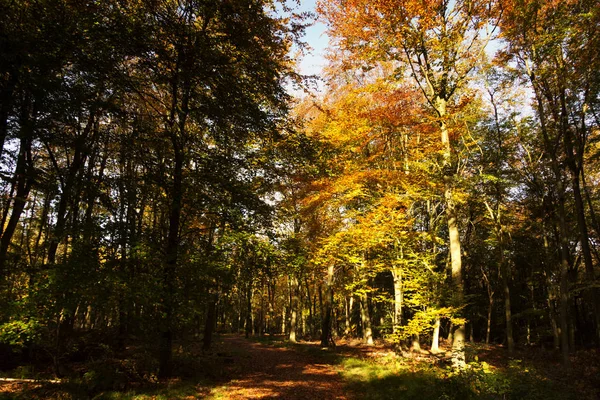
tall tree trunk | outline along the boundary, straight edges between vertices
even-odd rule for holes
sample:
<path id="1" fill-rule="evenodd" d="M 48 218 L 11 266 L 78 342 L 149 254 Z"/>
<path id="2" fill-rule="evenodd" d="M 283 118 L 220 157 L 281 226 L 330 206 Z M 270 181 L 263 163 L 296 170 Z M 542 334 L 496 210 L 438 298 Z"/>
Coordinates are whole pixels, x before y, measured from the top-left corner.
<path id="1" fill-rule="evenodd" d="M 129 235 L 128 230 L 129 225 L 126 220 L 126 213 L 127 199 L 125 193 L 125 184 L 122 179 L 119 184 L 120 198 L 119 223 L 121 245 L 120 251 L 121 255 L 119 266 L 119 271 L 120 279 L 122 283 L 118 290 L 118 346 L 121 351 L 125 351 L 127 331 L 127 312 L 125 282 L 127 282 L 126 275 L 128 268 L 128 251 L 127 253 Z M 125 176 L 125 172 L 128 163 L 125 159 L 122 148 L 121 161 L 121 174 Z M 93 201 L 88 206 L 88 211 L 93 207 Z"/>
<path id="2" fill-rule="evenodd" d="M 250 282 L 247 290 L 246 299 L 246 308 L 245 331 L 245 337 L 248 338 L 250 334 L 254 334 L 253 330 L 252 303 L 253 292 L 252 283 Z"/>
<path id="3" fill-rule="evenodd" d="M 592 283 L 595 279 L 595 274 L 592 255 L 589 240 L 589 236 L 585 213 L 585 208 L 579 179 L 580 171 L 583 167 L 578 165 L 575 159 L 570 131 L 568 128 L 564 139 L 567 149 L 568 163 L 571 174 L 571 178 L 574 200 L 574 206 L 577 219 L 577 224 L 579 232 L 581 248 L 583 255 L 586 275 L 586 279 Z M 586 293 L 587 301 L 592 304 L 594 315 L 596 333 L 595 337 L 596 341 L 600 341 L 600 298 L 597 288 L 593 288 Z"/>
<path id="4" fill-rule="evenodd" d="M 558 197 L 558 209 L 560 244 L 560 290 L 559 294 L 560 304 L 560 313 L 559 317 L 560 325 L 561 349 L 563 360 L 563 364 L 565 368 L 570 369 L 569 347 L 568 316 L 569 302 L 569 281 L 568 277 L 569 263 L 569 246 L 567 225 L 566 221 L 565 200 L 565 189 L 560 176 L 556 176 Z M 555 161 L 555 169 L 558 170 L 558 162 Z"/>
<path id="5" fill-rule="evenodd" d="M 315 314 L 313 305 L 314 303 L 312 299 L 311 294 L 309 282 L 307 277 L 305 275 L 305 281 L 307 297 L 308 305 L 309 318 L 310 332 L 311 336 L 314 337 L 316 329 L 315 328 Z"/>
<path id="6" fill-rule="evenodd" d="M 0 157 L 1 159 L 8 132 L 8 127 L 9 117 L 13 103 L 14 90 L 17 82 L 17 78 L 14 72 L 9 72 L 6 79 L 3 83 L 1 92 L 0 93 Z"/>
<path id="7" fill-rule="evenodd" d="M 29 96 L 27 95 L 21 110 L 21 114 L 19 119 L 20 129 L 19 134 L 20 138 L 20 142 L 14 178 L 15 182 L 12 187 L 16 187 L 11 216 L 6 227 L 3 231 L 0 240 L 0 278 L 7 275 L 5 270 L 9 246 L 26 203 L 33 181 L 33 168 L 32 147 L 36 115 L 35 105 L 33 105 Z"/>
<path id="8" fill-rule="evenodd" d="M 291 314 L 290 319 L 290 327 L 289 338 L 290 342 L 295 343 L 297 340 L 296 336 L 297 334 L 297 317 L 299 302 L 299 298 L 298 293 L 299 287 L 297 279 L 295 277 L 291 277 L 290 287 L 291 295 L 290 310 Z"/>
<path id="9" fill-rule="evenodd" d="M 590 215 L 592 227 L 594 230 L 597 236 L 600 236 L 600 225 L 597 218 L 592 200 L 589 191 L 588 185 L 586 179 L 586 175 L 583 167 L 580 172 L 581 174 L 581 182 L 583 189 L 585 195 L 586 201 Z M 593 247 L 596 258 L 600 263 L 600 257 Z"/>
<path id="10" fill-rule="evenodd" d="M 417 334 L 412 335 L 412 338 L 411 351 L 415 352 L 420 353 L 422 349 L 421 350 L 420 341 L 420 336 L 417 332 Z"/>
<path id="11" fill-rule="evenodd" d="M 365 293 L 360 295 L 361 303 L 360 302 L 361 310 L 361 315 L 363 330 L 363 339 L 367 345 L 373 345 L 373 340 L 372 325 L 369 308 L 368 299 L 368 295 L 369 294 Z"/>
<path id="12" fill-rule="evenodd" d="M 353 296 L 345 296 L 345 328 L 344 335 L 348 337 L 350 336 L 351 330 L 351 316 L 353 304 Z"/>
<path id="13" fill-rule="evenodd" d="M 400 268 L 393 268 L 392 271 L 394 291 L 394 314 L 393 329 L 393 333 L 397 333 L 399 328 L 402 324 L 402 309 L 403 297 L 402 276 L 402 272 Z"/>
<path id="14" fill-rule="evenodd" d="M 301 333 L 304 337 L 306 335 L 307 331 L 307 319 L 305 315 L 304 314 L 303 309 L 304 305 L 302 303 L 300 306 L 299 313 L 301 324 Z"/>
<path id="15" fill-rule="evenodd" d="M 569 116 L 566 101 L 566 90 L 562 81 L 565 77 L 561 77 L 560 104 L 560 126 L 562 130 L 563 143 L 566 155 L 566 163 L 570 173 L 574 199 L 574 205 L 580 238 L 580 242 L 584 260 L 586 274 L 586 278 L 591 282 L 595 280 L 595 275 L 592 256 L 589 241 L 589 236 L 585 214 L 585 208 L 580 185 L 580 175 L 583 176 L 584 163 L 583 160 L 583 153 L 585 146 L 586 129 L 585 122 L 585 118 L 582 117 L 582 124 L 581 129 L 583 132 L 580 136 L 581 140 L 577 144 L 578 152 L 576 153 L 574 147 L 574 141 L 572 129 L 569 125 Z M 600 296 L 597 288 L 592 288 L 586 297 L 592 304 L 594 314 L 596 333 L 595 338 L 600 340 Z"/>
<path id="16" fill-rule="evenodd" d="M 270 334 L 272 331 L 271 326 L 273 319 L 274 305 L 273 307 L 275 289 L 268 279 L 266 284 L 267 288 L 267 301 L 265 317 L 264 329 L 263 333 Z"/>
<path id="17" fill-rule="evenodd" d="M 493 307 L 493 298 L 489 298 L 487 317 L 486 339 L 486 344 L 490 344 L 491 328 L 492 317 Z"/>
<path id="18" fill-rule="evenodd" d="M 0 276 L 6 276 L 7 272 L 5 271 L 8 252 L 8 249 L 24 208 L 33 182 L 32 169 L 33 168 L 31 151 L 32 141 L 31 132 L 23 132 L 20 145 L 15 173 L 16 189 L 15 197 L 13 202 L 11 215 L 7 225 L 2 234 L 0 241 Z M 32 127 L 24 127 L 23 129 L 32 129 Z"/>
<path id="19" fill-rule="evenodd" d="M 96 126 L 96 116 L 97 110 L 94 106 L 90 111 L 86 125 L 80 136 L 76 139 L 74 152 L 72 161 L 68 168 L 66 178 L 60 182 L 62 191 L 58 207 L 55 227 L 49 241 L 48 258 L 48 264 L 53 265 L 56 261 L 56 255 L 59 244 L 66 236 L 67 218 L 67 210 L 69 203 L 76 203 L 79 199 L 80 194 L 79 190 L 75 190 L 79 183 L 77 179 L 85 165 L 87 159 L 91 148 L 91 144 L 94 144 L 99 134 L 99 130 L 93 130 Z M 46 145 L 49 156 L 53 163 L 58 175 L 62 174 L 50 146 Z M 92 131 L 95 133 L 90 137 Z"/>
<path id="20" fill-rule="evenodd" d="M 486 202 L 485 204 L 494 223 L 496 237 L 498 241 L 498 246 L 499 274 L 501 278 L 504 297 L 504 304 L 507 346 L 509 354 L 514 353 L 514 345 L 512 315 L 510 293 L 510 269 L 506 261 L 504 253 L 504 232 L 501 217 L 501 205 L 503 201 L 503 195 L 499 179 L 495 184 L 495 205 L 494 209 Z M 494 91 L 488 90 L 490 97 L 490 101 L 493 107 L 496 134 L 497 154 L 495 158 L 496 167 L 499 171 L 504 153 L 501 127 L 499 114 Z M 488 317 L 488 330 L 490 329 L 489 324 L 491 316 L 491 310 L 489 310 Z M 489 342 L 489 334 L 486 338 L 488 344 Z M 490 289 L 488 280 L 488 294 Z"/>
<path id="21" fill-rule="evenodd" d="M 41 248 L 41 239 L 45 229 L 47 229 L 47 221 L 50 208 L 51 199 L 52 195 L 48 192 L 45 197 L 41 214 L 39 220 L 39 229 L 35 241 L 32 256 L 30 259 L 30 264 L 35 267 L 38 267 L 45 262 L 44 261 L 45 256 L 43 251 Z M 33 288 L 33 284 L 29 287 Z"/>
<path id="22" fill-rule="evenodd" d="M 506 329 L 507 346 L 509 354 L 514 354 L 514 343 L 513 332 L 512 315 L 510 293 L 510 269 L 504 257 L 503 241 L 502 237 L 503 233 L 501 229 L 499 233 L 501 235 L 500 244 L 500 262 L 502 281 L 504 296 L 504 305 Z"/>
<path id="23" fill-rule="evenodd" d="M 174 163 L 173 175 L 172 194 L 169 216 L 169 226 L 166 250 L 166 258 L 163 269 L 163 293 L 162 310 L 164 315 L 161 327 L 161 331 L 159 347 L 159 376 L 163 377 L 167 377 L 171 375 L 172 346 L 173 336 L 174 296 L 175 284 L 175 275 L 178 258 L 180 222 L 183 193 L 183 147 L 176 136 L 173 135 Z"/>
<path id="24" fill-rule="evenodd" d="M 322 307 L 322 321 L 321 344 L 322 347 L 328 347 L 330 343 L 333 339 L 331 329 L 332 310 L 333 304 L 333 290 L 334 270 L 334 266 L 330 265 L 328 268 L 326 286 L 326 293 L 324 301 Z"/>
<path id="25" fill-rule="evenodd" d="M 462 305 L 464 302 L 464 293 L 462 277 L 461 247 L 457 219 L 457 215 L 453 199 L 452 190 L 448 187 L 445 194 L 446 202 L 446 211 L 448 222 L 448 226 L 450 241 L 450 251 L 451 257 L 453 290 L 457 305 Z M 452 352 L 452 362 L 455 367 L 462 368 L 466 365 L 464 348 L 465 338 L 465 325 L 464 323 L 457 326 L 453 333 Z"/>
<path id="26" fill-rule="evenodd" d="M 441 324 L 440 318 L 438 315 L 435 319 L 434 326 L 433 334 L 432 336 L 431 353 L 436 354 L 440 352 L 439 345 L 440 326 Z"/>
<path id="27" fill-rule="evenodd" d="M 441 140 L 444 150 L 444 167 L 445 173 L 444 178 L 445 188 L 444 195 L 446 210 L 447 224 L 449 235 L 449 245 L 451 264 L 451 273 L 453 288 L 453 297 L 457 307 L 464 305 L 464 288 L 462 274 L 462 269 L 461 246 L 458 224 L 456 205 L 454 200 L 453 187 L 455 179 L 452 169 L 451 152 L 451 147 L 449 133 L 445 120 L 447 116 L 447 100 L 438 96 L 435 99 L 434 104 L 440 118 Z M 462 368 L 465 364 L 464 344 L 465 340 L 465 324 L 458 325 L 453 333 L 452 354 L 452 362 L 455 367 Z"/>
<path id="28" fill-rule="evenodd" d="M 560 277 L 560 282 L 559 305 L 560 310 L 559 314 L 561 349 L 563 360 L 563 364 L 565 368 L 570 369 L 568 328 L 568 314 L 569 298 L 568 285 L 569 251 L 568 232 L 566 222 L 565 199 L 565 189 L 562 176 L 560 163 L 557 157 L 556 150 L 550 137 L 547 127 L 545 110 L 537 83 L 534 79 L 532 73 L 530 73 L 531 80 L 534 87 L 537 103 L 537 107 L 545 148 L 550 158 L 558 200 L 557 209 L 559 234 L 560 238 L 560 265 L 559 269 Z"/>
<path id="29" fill-rule="evenodd" d="M 9 212 L 11 209 L 11 199 L 13 198 L 15 190 L 16 190 L 16 176 L 15 174 L 15 179 L 12 180 L 8 197 L 7 197 L 4 205 L 2 211 L 2 216 L 0 220 L 0 237 L 2 236 L 3 232 L 4 229 L 6 225 L 6 221 L 8 217 Z"/>
<path id="30" fill-rule="evenodd" d="M 212 342 L 213 331 L 215 326 L 216 318 L 216 307 L 218 299 L 218 295 L 216 292 L 212 295 L 211 295 L 209 300 L 207 314 L 204 330 L 203 341 L 203 345 L 202 347 L 205 351 L 210 349 Z"/>
<path id="31" fill-rule="evenodd" d="M 260 301 L 260 311 L 258 323 L 258 334 L 262 336 L 265 332 L 264 330 L 265 328 L 265 307 L 264 290 L 264 286 L 265 288 L 264 281 L 261 288 Z"/>
<path id="32" fill-rule="evenodd" d="M 288 331 L 287 326 L 287 322 L 288 314 L 287 316 L 288 309 L 289 308 L 284 305 L 282 308 L 281 319 L 281 324 L 280 333 L 285 336 Z M 294 335 L 294 342 L 290 340 L 293 344 L 295 342 L 295 333 Z"/>
<path id="33" fill-rule="evenodd" d="M 189 112 L 189 104 L 191 88 L 189 77 L 182 69 L 187 65 L 184 52 L 179 48 L 177 52 L 174 71 L 171 84 L 171 104 L 166 135 L 170 138 L 173 151 L 174 161 L 171 192 L 171 202 L 169 212 L 169 225 L 167 243 L 165 251 L 166 255 L 163 271 L 163 298 L 162 307 L 164 316 L 161 331 L 159 347 L 159 376 L 168 378 L 171 374 L 171 368 L 173 332 L 175 277 L 178 259 L 180 222 L 183 200 L 183 175 L 186 129 L 186 125 Z"/>

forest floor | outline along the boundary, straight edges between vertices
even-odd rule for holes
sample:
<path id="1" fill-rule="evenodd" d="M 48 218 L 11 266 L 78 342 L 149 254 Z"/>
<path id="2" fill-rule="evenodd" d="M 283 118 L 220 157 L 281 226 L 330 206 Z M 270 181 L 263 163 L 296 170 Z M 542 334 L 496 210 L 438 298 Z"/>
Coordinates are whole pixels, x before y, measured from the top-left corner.
<path id="1" fill-rule="evenodd" d="M 333 358 L 323 356 L 289 346 L 284 346 L 282 341 L 271 341 L 272 344 L 250 341 L 238 336 L 227 336 L 222 339 L 221 345 L 229 358 L 229 373 L 232 378 L 228 383 L 212 388 L 211 394 L 212 398 L 233 399 L 347 399 L 345 394 L 343 381 Z M 319 351 L 315 343 L 306 348 Z"/>
<path id="2" fill-rule="evenodd" d="M 217 337 L 211 351 L 203 353 L 198 342 L 176 345 L 174 379 L 158 380 L 154 375 L 141 372 L 142 359 L 132 360 L 143 352 L 138 348 L 131 348 L 130 353 L 96 362 L 72 366 L 72 376 L 61 383 L 12 381 L 0 381 L 0 399 L 113 399 L 122 400 L 213 399 L 349 399 L 462 399 L 600 399 L 600 364 L 598 351 L 591 350 L 575 353 L 572 358 L 574 369 L 570 372 L 563 371 L 558 353 L 537 348 L 521 348 L 509 359 L 503 348 L 496 345 L 468 344 L 469 367 L 463 371 L 453 370 L 449 364 L 449 351 L 434 356 L 427 351 L 396 353 L 390 345 L 381 342 L 369 347 L 356 340 L 339 340 L 335 349 L 321 348 L 316 341 L 293 344 L 279 336 L 266 336 L 247 339 L 237 335 L 222 335 Z"/>

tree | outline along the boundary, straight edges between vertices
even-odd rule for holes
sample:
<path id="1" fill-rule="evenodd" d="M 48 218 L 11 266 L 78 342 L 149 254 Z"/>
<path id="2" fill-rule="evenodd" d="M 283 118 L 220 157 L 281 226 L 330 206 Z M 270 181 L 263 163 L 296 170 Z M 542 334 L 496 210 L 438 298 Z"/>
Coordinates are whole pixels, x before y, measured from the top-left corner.
<path id="1" fill-rule="evenodd" d="M 104 327 L 119 326 L 119 341 L 122 348 L 131 321 L 140 326 L 158 316 L 162 318 L 160 375 L 169 375 L 173 333 L 182 325 L 178 308 L 183 284 L 180 273 L 189 276 L 188 259 L 203 253 L 209 265 L 215 257 L 215 242 L 228 230 L 258 229 L 268 226 L 272 209 L 265 201 L 282 164 L 275 148 L 288 127 L 288 97 L 283 84 L 293 73 L 288 51 L 302 26 L 275 14 L 275 3 L 240 1 L 219 4 L 189 1 L 166 1 L 150 4 L 134 2 L 4 2 L 2 6 L 13 19 L 2 28 L 0 135 L 3 143 L 12 142 L 2 153 L 6 176 L 13 175 L 12 185 L 2 185 L 12 198 L 3 204 L 3 234 L 0 240 L 0 270 L 9 285 L 22 281 L 22 263 L 33 281 L 50 282 L 44 325 L 54 326 L 57 361 L 69 334 L 69 327 L 94 326 L 94 314 Z M 106 284 L 105 290 L 89 290 L 94 281 Z M 200 233 L 197 240 L 190 239 L 191 232 Z M 71 289 L 76 280 L 82 290 Z M 159 286 L 153 277 L 157 275 L 162 277 Z M 16 162 L 8 162 L 14 150 Z M 1 322 L 16 316 L 6 314 Z M 15 241 L 15 232 L 23 233 Z"/>
<path id="2" fill-rule="evenodd" d="M 547 156 L 551 161 L 557 195 L 557 211 L 561 242 L 561 285 L 560 292 L 561 344 L 564 364 L 569 365 L 568 315 L 569 293 L 569 250 L 566 203 L 567 184 L 565 174 L 570 173 L 570 185 L 573 192 L 574 204 L 587 279 L 596 279 L 593 264 L 580 181 L 583 171 L 583 162 L 590 120 L 589 110 L 596 107 L 597 97 L 593 84 L 592 72 L 594 61 L 587 58 L 597 29 L 590 21 L 596 8 L 594 2 L 546 2 L 527 4 L 520 2 L 507 2 L 503 5 L 507 11 L 503 24 L 504 37 L 510 43 L 506 55 L 517 61 L 517 68 L 528 78 L 536 97 L 535 107 L 540 123 L 540 128 Z M 598 294 L 591 290 L 591 295 L 598 333 Z"/>
<path id="3" fill-rule="evenodd" d="M 348 55 L 349 61 L 370 68 L 375 60 L 388 60 L 400 63 L 396 76 L 401 79 L 405 78 L 404 67 L 409 67 L 409 74 L 418 85 L 438 122 L 442 154 L 441 166 L 444 177 L 444 194 L 454 290 L 457 304 L 463 304 L 463 283 L 460 239 L 454 194 L 456 162 L 453 158 L 453 145 L 460 136 L 460 129 L 451 125 L 451 115 L 462 102 L 468 101 L 467 83 L 495 29 L 497 12 L 491 1 L 449 1 L 422 2 L 412 1 L 371 3 L 358 0 L 341 2 L 321 3 L 320 8 L 330 26 L 330 34 L 337 39 L 336 44 L 343 53 Z M 460 326 L 454 337 L 455 365 L 464 365 L 464 327 Z"/>

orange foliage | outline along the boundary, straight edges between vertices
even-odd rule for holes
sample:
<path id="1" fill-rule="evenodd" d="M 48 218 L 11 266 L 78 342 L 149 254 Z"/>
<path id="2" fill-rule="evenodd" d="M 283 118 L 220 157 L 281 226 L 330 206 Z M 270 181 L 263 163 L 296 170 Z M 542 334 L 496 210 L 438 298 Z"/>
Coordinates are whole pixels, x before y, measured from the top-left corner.
<path id="1" fill-rule="evenodd" d="M 318 143 L 325 168 L 320 178 L 310 183 L 302 203 L 314 256 L 314 262 L 319 264 L 359 262 L 361 252 L 384 248 L 407 238 L 413 229 L 409 209 L 413 203 L 437 191 L 429 173 L 431 155 L 440 151 L 437 125 L 423 105 L 419 91 L 398 83 L 378 71 L 359 81 L 351 79 L 332 81 L 333 89 L 322 103 L 311 107 L 304 105 L 301 112 L 309 116 L 306 133 Z"/>

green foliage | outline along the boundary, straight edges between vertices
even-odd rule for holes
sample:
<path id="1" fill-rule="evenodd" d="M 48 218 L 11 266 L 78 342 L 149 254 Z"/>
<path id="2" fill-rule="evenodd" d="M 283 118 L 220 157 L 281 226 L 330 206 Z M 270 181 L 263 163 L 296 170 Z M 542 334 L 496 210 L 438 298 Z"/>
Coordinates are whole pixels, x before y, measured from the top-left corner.
<path id="1" fill-rule="evenodd" d="M 121 390 L 123 379 L 154 383 L 158 366 L 154 351 L 137 349 L 137 357 L 110 364 L 137 337 L 162 338 L 166 348 L 181 337 L 199 338 L 205 325 L 218 330 L 288 333 L 295 314 L 295 334 L 317 337 L 332 287 L 332 326 L 352 336 L 371 323 L 376 337 L 394 329 L 394 343 L 418 334 L 429 335 L 439 317 L 445 330 L 468 319 L 476 340 L 482 340 L 489 320 L 491 340 L 501 340 L 509 298 L 516 343 L 542 341 L 565 313 L 556 306 L 564 289 L 578 312 L 572 323 L 582 344 L 598 336 L 593 332 L 597 265 L 585 258 L 578 223 L 598 228 L 594 211 L 598 198 L 598 57 L 598 5 L 593 2 L 454 1 L 436 2 L 383 0 L 323 1 L 321 8 L 338 45 L 323 98 L 303 100 L 292 117 L 286 83 L 297 78 L 290 55 L 303 24 L 272 0 L 209 1 L 66 0 L 0 1 L 6 17 L 0 27 L 0 226 L 0 342 L 17 364 L 30 356 L 47 361 L 61 375 L 60 362 L 92 362 L 78 384 L 87 392 Z M 481 362 L 458 374 L 420 366 L 416 384 L 442 387 L 439 393 L 428 387 L 422 392 L 439 397 L 528 397 L 539 375 L 516 364 L 500 372 Z M 479 63 L 497 22 L 503 26 L 504 50 L 495 66 Z M 377 371 L 367 374 L 370 380 L 398 381 L 412 397 L 408 371 L 392 375 Z M 201 370 L 192 358 L 180 357 L 177 372 L 188 377 Z M 449 261 L 463 259 L 460 283 L 450 284 Z M 560 290 L 557 285 L 560 256 L 572 264 Z M 539 101 L 537 116 L 524 106 L 532 88 Z M 579 182 L 587 204 L 574 208 L 575 183 Z M 450 235 L 463 244 L 462 252 L 450 254 Z M 457 236 L 450 233 L 450 219 L 461 229 Z M 589 230 L 591 244 L 597 242 L 598 229 Z M 586 260 L 586 276 L 578 264 Z"/>
<path id="2" fill-rule="evenodd" d="M 109 390 L 123 390 L 129 382 L 128 378 L 124 372 L 115 364 L 104 362 L 99 362 L 88 365 L 88 369 L 83 376 L 82 380 L 89 392 L 96 393 Z"/>
<path id="3" fill-rule="evenodd" d="M 513 361 L 507 369 L 500 370 L 484 362 L 471 362 L 466 369 L 460 371 L 435 365 L 427 362 L 415 363 L 413 361 L 391 360 L 386 363 L 381 361 L 374 362 L 353 358 L 346 358 L 342 363 L 342 374 L 352 392 L 359 393 L 363 399 L 390 399 L 394 398 L 411 399 L 512 399 L 543 400 L 576 399 L 577 395 L 575 391 L 548 380 L 533 368 L 519 361 Z"/>
<path id="4" fill-rule="evenodd" d="M 387 339 L 394 343 L 398 343 L 411 337 L 414 335 L 429 334 L 433 329 L 436 318 L 450 321 L 453 325 L 458 325 L 465 322 L 465 319 L 457 316 L 460 309 L 450 307 L 438 308 L 428 308 L 425 310 L 418 310 L 413 317 L 409 320 L 407 324 L 397 327 L 397 332 L 386 335 Z"/>
<path id="5" fill-rule="evenodd" d="M 4 343 L 17 348 L 21 349 L 27 345 L 39 342 L 41 335 L 41 330 L 42 328 L 38 320 L 30 319 L 26 321 L 20 320 L 13 320 L 0 325 L 0 343 Z"/>
<path id="6" fill-rule="evenodd" d="M 109 391 L 101 393 L 93 398 L 95 400 L 161 400 L 182 399 L 191 398 L 189 399 L 204 398 L 201 394 L 202 390 L 201 384 L 191 381 L 184 381 L 175 383 L 164 388 L 153 388 L 141 390 L 132 390 L 124 392 L 114 391 Z"/>

